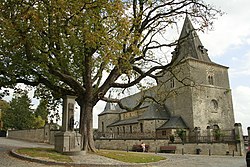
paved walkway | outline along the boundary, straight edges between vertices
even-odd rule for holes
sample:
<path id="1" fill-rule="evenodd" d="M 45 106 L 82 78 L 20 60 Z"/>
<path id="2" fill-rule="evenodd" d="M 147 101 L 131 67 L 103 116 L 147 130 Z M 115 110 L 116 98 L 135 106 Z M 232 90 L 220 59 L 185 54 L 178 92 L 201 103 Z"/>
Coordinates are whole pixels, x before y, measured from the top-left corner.
<path id="1" fill-rule="evenodd" d="M 86 167 L 90 166 L 92 167 L 99 166 L 97 167 L 106 166 L 140 166 L 163 167 L 246 167 L 245 157 L 220 156 L 215 156 L 193 155 L 189 155 L 165 154 L 161 153 L 156 155 L 164 156 L 168 159 L 156 163 L 142 164 L 131 164 L 125 163 L 111 159 L 100 156 L 94 154 L 80 155 L 76 156 L 72 156 L 75 165 L 69 165 L 72 166 L 79 166 Z M 0 138 L 0 153 L 7 150 L 23 147 L 43 147 L 47 148 L 47 147 L 51 148 L 54 146 L 43 143 L 38 143 L 23 141 L 4 138 Z M 8 164 L 13 164 L 8 166 L 24 166 L 22 161 L 12 157 L 6 154 L 1 155 L 0 163 L 0 167 L 5 166 Z M 27 167 L 35 166 L 42 167 L 47 166 L 42 164 L 34 163 L 28 163 Z M 144 154 L 149 154 L 148 152 Z"/>

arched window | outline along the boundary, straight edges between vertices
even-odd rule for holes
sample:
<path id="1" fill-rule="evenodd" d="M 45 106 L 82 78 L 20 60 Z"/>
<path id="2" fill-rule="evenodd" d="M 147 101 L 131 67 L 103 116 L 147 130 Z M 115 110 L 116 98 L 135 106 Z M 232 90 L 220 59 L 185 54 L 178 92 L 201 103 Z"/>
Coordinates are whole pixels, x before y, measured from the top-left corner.
<path id="1" fill-rule="evenodd" d="M 213 133 L 215 140 L 220 140 L 222 134 L 218 125 L 216 124 L 214 125 L 213 126 Z"/>
<path id="2" fill-rule="evenodd" d="M 119 136 L 119 127 L 117 127 L 117 133 Z"/>
<path id="3" fill-rule="evenodd" d="M 220 129 L 218 125 L 216 124 L 214 125 L 213 126 L 213 130 L 219 130 Z"/>
<path id="4" fill-rule="evenodd" d="M 209 75 L 208 78 L 208 82 L 210 85 L 214 85 L 214 79 L 212 75 Z"/>
<path id="5" fill-rule="evenodd" d="M 214 99 L 212 100 L 211 101 L 211 107 L 216 110 L 218 109 L 218 102 Z"/>
<path id="6" fill-rule="evenodd" d="M 173 77 L 170 81 L 170 88 L 174 88 L 175 86 L 175 81 Z"/>
<path id="7" fill-rule="evenodd" d="M 210 112 L 213 113 L 218 113 L 219 109 L 218 111 L 218 104 L 217 100 L 213 99 L 210 101 L 210 105 L 209 109 L 210 107 Z"/>
<path id="8" fill-rule="evenodd" d="M 130 124 L 130 133 L 132 133 L 132 126 Z"/>
<path id="9" fill-rule="evenodd" d="M 102 133 L 104 133 L 104 122 L 102 122 Z"/>
<path id="10" fill-rule="evenodd" d="M 123 132 L 125 135 L 125 127 L 123 125 Z"/>
<path id="11" fill-rule="evenodd" d="M 140 132 L 143 133 L 143 123 L 140 123 Z"/>

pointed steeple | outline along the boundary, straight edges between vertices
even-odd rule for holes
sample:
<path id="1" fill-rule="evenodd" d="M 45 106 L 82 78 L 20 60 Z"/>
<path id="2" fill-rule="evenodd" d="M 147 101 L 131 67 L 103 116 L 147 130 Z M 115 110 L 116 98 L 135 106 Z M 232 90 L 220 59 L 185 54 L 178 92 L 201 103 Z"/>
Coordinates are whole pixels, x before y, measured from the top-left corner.
<path id="1" fill-rule="evenodd" d="M 105 107 L 104 110 L 105 111 L 115 110 L 114 104 L 109 102 L 107 102 Z M 109 98 L 111 98 L 111 92 L 109 92 Z"/>
<path id="2" fill-rule="evenodd" d="M 112 103 L 108 102 L 107 102 L 105 107 L 104 110 L 105 111 L 115 110 L 114 105 Z"/>
<path id="3" fill-rule="evenodd" d="M 114 103 L 108 102 L 107 102 L 104 109 L 99 115 L 107 114 L 108 113 L 116 113 L 116 108 Z M 109 98 L 111 98 L 111 92 L 109 95 Z"/>
<path id="4" fill-rule="evenodd" d="M 186 16 L 181 33 L 179 38 L 178 43 L 176 47 L 174 52 L 172 52 L 173 56 L 172 58 L 172 62 L 175 64 L 179 62 L 184 59 L 191 58 L 206 62 L 211 63 L 212 63 L 207 53 L 207 49 L 205 49 L 200 40 L 188 16 Z"/>

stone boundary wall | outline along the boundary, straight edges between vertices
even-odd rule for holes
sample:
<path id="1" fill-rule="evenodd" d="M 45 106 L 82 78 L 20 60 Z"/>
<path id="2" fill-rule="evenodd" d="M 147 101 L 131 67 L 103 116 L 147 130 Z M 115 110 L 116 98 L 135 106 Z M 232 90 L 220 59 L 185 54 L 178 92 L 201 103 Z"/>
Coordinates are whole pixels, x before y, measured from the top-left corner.
<path id="1" fill-rule="evenodd" d="M 39 142 L 43 142 L 45 141 L 44 128 L 40 129 L 36 129 L 24 130 L 9 130 L 8 133 L 8 138 L 18 139 L 30 141 Z"/>
<path id="2" fill-rule="evenodd" d="M 53 145 L 55 141 L 55 139 L 54 135 L 60 131 L 58 130 L 52 130 L 49 125 L 48 125 L 43 128 L 38 129 L 20 130 L 8 130 L 7 136 L 8 138 L 24 140 L 36 142 L 41 142 L 48 143 Z"/>
<path id="3" fill-rule="evenodd" d="M 128 151 L 132 150 L 132 146 L 135 145 L 141 144 L 143 142 L 148 145 L 149 145 L 149 152 L 159 152 L 160 146 L 168 146 L 166 145 L 172 146 L 176 146 L 176 154 L 183 154 L 181 153 L 188 154 L 197 154 L 197 149 L 201 150 L 200 154 L 203 155 L 234 155 L 241 155 L 239 148 L 237 151 L 237 147 L 235 144 L 221 143 L 214 143 L 210 144 L 206 143 L 201 143 L 197 144 L 195 143 L 175 144 L 170 144 L 168 140 L 95 140 L 95 145 L 97 149 L 102 149 L 121 150 Z"/>

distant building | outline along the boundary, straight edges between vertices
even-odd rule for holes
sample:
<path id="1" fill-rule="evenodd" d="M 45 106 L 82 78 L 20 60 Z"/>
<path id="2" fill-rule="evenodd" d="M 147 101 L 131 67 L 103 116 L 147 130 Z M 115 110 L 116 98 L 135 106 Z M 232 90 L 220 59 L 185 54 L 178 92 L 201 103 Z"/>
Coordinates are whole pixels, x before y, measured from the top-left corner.
<path id="1" fill-rule="evenodd" d="M 103 112 L 98 115 L 98 131 L 103 137 L 118 138 L 135 138 L 141 136 L 150 138 L 154 137 L 161 138 L 168 137 L 183 131 L 185 136 L 191 135 L 196 136 L 200 136 L 215 137 L 222 131 L 231 135 L 235 122 L 232 102 L 232 98 L 228 75 L 228 67 L 212 62 L 209 57 L 207 51 L 201 42 L 190 20 L 186 17 L 179 39 L 178 44 L 174 50 L 170 68 L 164 73 L 158 73 L 162 76 L 158 81 L 157 86 L 131 96 L 122 99 L 122 103 L 132 108 L 144 97 L 149 96 L 153 98 L 146 99 L 140 107 L 131 111 L 122 110 L 118 105 L 107 103 Z M 159 102 L 155 104 L 154 100 Z"/>

